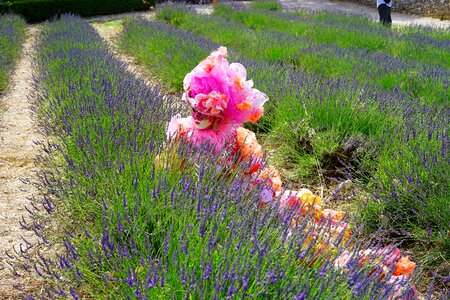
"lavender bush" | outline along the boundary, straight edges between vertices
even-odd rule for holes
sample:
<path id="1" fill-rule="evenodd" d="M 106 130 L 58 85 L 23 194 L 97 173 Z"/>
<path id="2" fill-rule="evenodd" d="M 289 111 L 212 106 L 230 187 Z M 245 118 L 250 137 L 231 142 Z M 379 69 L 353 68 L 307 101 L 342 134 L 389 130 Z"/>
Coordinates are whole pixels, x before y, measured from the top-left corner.
<path id="1" fill-rule="evenodd" d="M 449 66 L 445 51 L 448 47 L 448 33 L 444 30 L 434 30 L 418 28 L 418 30 L 401 27 L 393 30 L 383 27 L 367 18 L 355 16 L 348 14 L 324 12 L 308 13 L 302 11 L 289 13 L 263 10 L 240 9 L 235 11 L 226 5 L 219 5 L 215 10 L 215 14 L 230 20 L 244 24 L 252 29 L 261 30 L 272 30 L 312 38 L 316 43 L 335 44 L 342 48 L 363 49 L 370 51 L 379 51 L 395 57 L 414 59 L 435 66 Z"/>
<path id="2" fill-rule="evenodd" d="M 208 55 L 211 49 L 219 48 L 219 44 L 211 42 L 186 32 L 180 31 L 173 27 L 162 22 L 151 22 L 151 31 L 148 22 L 141 19 L 135 19 L 129 21 L 124 24 L 124 32 L 120 41 L 120 47 L 132 55 L 144 66 L 151 71 L 163 81 L 167 88 L 177 91 L 181 90 L 184 76 L 195 67 L 196 63 Z M 189 45 L 189 47 L 183 47 L 183 45 Z M 174 45 L 180 45 L 175 48 Z"/>
<path id="3" fill-rule="evenodd" d="M 315 155 L 321 158 L 326 152 L 333 152 L 332 148 L 342 144 L 349 136 L 361 134 L 370 137 L 381 137 L 382 127 L 388 127 L 392 121 L 388 115 L 379 114 L 377 109 L 385 109 L 395 102 L 403 101 L 403 95 L 392 93 L 383 93 L 370 86 L 363 87 L 357 84 L 341 80 L 337 81 L 300 72 L 291 67 L 280 64 L 252 60 L 247 58 L 235 51 L 231 51 L 230 55 L 233 60 L 239 61 L 250 67 L 249 74 L 257 86 L 262 87 L 272 100 L 266 106 L 266 116 L 252 128 L 262 132 L 280 132 L 280 128 L 289 124 L 294 124 L 310 115 L 310 122 L 307 126 L 323 129 L 317 131 L 318 137 L 314 139 L 316 151 Z M 172 61 L 187 61 L 186 56 L 199 56 L 208 51 L 217 45 L 190 33 L 168 26 L 162 27 L 160 23 L 140 20 L 130 21 L 125 26 L 121 42 L 123 49 L 140 60 L 148 62 L 156 60 L 153 55 L 158 57 L 158 64 L 147 64 L 147 67 L 155 73 L 168 74 L 173 77 L 180 73 L 185 73 L 189 63 L 179 64 L 173 64 Z M 302 163 L 302 172 L 306 174 L 315 172 L 316 166 L 314 160 L 309 167 Z M 319 137 L 328 131 L 340 132 L 335 138 L 327 139 Z M 157 50 L 162 48 L 172 49 L 163 55 Z M 334 116 L 328 113 L 330 107 L 334 107 Z M 341 122 L 334 122 L 336 115 L 340 116 Z M 302 153 L 305 158 L 313 153 Z M 178 88 L 180 84 L 176 83 L 172 88 Z M 293 138 L 285 136 L 287 142 Z M 288 159 L 293 155 L 287 155 Z M 302 136 L 296 137 L 301 140 Z M 170 39 L 166 38 L 170 34 Z"/>
<path id="4" fill-rule="evenodd" d="M 32 272 L 46 281 L 44 293 L 28 297 L 141 299 L 170 298 L 282 298 L 305 299 L 337 298 L 386 299 L 396 293 L 407 295 L 412 289 L 407 281 L 397 290 L 390 281 L 391 274 L 382 280 L 378 271 L 362 263 L 358 244 L 339 236 L 334 239 L 329 238 L 330 225 L 314 229 L 307 214 L 296 220 L 296 226 L 292 229 L 292 213 L 288 211 L 280 216 L 276 203 L 269 209 L 258 208 L 260 187 L 250 183 L 249 177 L 234 176 L 249 166 L 238 166 L 236 170 L 215 162 L 220 158 L 207 144 L 196 148 L 189 144 L 164 144 L 164 125 L 177 108 L 173 100 L 146 86 L 125 69 L 105 48 L 105 44 L 87 22 L 67 14 L 58 21 L 45 25 L 39 37 L 34 66 L 36 70 L 35 82 L 37 89 L 36 112 L 46 133 L 52 138 L 43 146 L 47 154 L 41 158 L 43 169 L 39 186 L 43 193 L 30 211 L 35 220 L 21 225 L 33 229 L 44 243 L 55 243 L 56 257 L 38 254 L 35 258 L 24 254 L 15 272 Z M 353 251 L 344 272 L 336 267 L 335 259 L 345 249 Z M 45 227 L 44 218 L 49 217 L 61 230 L 56 234 Z"/>

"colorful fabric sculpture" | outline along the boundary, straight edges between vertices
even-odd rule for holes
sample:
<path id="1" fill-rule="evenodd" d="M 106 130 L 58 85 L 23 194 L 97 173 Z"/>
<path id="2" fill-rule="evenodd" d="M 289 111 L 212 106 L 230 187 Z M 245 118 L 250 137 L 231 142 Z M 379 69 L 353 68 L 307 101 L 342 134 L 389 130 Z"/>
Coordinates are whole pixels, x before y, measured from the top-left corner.
<path id="1" fill-rule="evenodd" d="M 276 169 L 272 166 L 266 165 L 261 169 L 264 154 L 261 146 L 258 142 L 254 133 L 242 126 L 246 122 L 256 123 L 262 116 L 264 112 L 263 106 L 268 100 L 267 95 L 254 88 L 252 80 L 248 80 L 245 67 L 238 63 L 229 63 L 227 59 L 227 51 L 226 47 L 220 47 L 203 60 L 189 73 L 185 77 L 183 83 L 184 91 L 182 98 L 192 109 L 192 115 L 184 118 L 179 115 L 172 117 L 167 127 L 167 136 L 169 140 L 186 139 L 198 146 L 203 143 L 210 143 L 216 151 L 220 151 L 226 143 L 232 143 L 230 157 L 238 157 L 237 163 L 243 162 L 250 167 L 245 170 L 243 176 L 254 176 L 253 180 L 254 184 L 262 186 L 260 206 L 268 208 L 275 202 L 281 215 L 287 212 L 292 216 L 292 221 L 290 226 L 295 227 L 298 220 L 307 215 L 311 216 L 314 221 L 311 239 L 324 226 L 329 226 L 330 240 L 342 238 L 346 239 L 350 238 L 350 226 L 344 221 L 345 212 L 323 208 L 322 199 L 307 189 L 297 191 L 283 190 L 281 177 Z M 389 280 L 395 289 L 401 290 L 401 285 L 406 283 L 417 265 L 408 258 L 401 255 L 397 247 L 388 246 L 380 250 L 368 249 L 357 255 L 362 256 L 360 263 L 376 262 L 376 268 L 382 268 L 381 273 L 383 277 L 389 272 L 389 268 L 394 268 L 394 272 Z M 346 250 L 335 261 L 335 267 L 345 271 L 348 261 L 357 254 Z M 327 249 L 320 248 L 317 253 L 325 253 Z M 409 293 L 414 297 L 415 291 Z"/>

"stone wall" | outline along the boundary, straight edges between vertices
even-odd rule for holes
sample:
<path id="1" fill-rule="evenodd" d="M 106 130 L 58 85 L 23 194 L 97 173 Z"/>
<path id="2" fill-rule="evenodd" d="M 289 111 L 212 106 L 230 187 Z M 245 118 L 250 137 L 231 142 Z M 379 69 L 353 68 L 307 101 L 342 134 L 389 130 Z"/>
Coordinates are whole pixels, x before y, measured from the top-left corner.
<path id="1" fill-rule="evenodd" d="M 448 20 L 450 19 L 450 0 L 392 0 L 393 2 L 392 12 L 396 12 L 403 13 L 413 14 L 425 16 L 432 16 L 438 18 L 442 18 Z M 376 0 L 343 0 L 345 1 L 363 4 L 369 6 L 376 7 Z"/>

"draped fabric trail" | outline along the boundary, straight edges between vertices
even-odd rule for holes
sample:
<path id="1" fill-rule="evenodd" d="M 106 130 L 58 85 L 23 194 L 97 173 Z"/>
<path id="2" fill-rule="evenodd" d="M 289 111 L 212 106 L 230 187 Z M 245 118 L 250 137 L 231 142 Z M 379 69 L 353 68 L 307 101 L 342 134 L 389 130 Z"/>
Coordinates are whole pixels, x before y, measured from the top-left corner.
<path id="1" fill-rule="evenodd" d="M 277 203 L 280 215 L 286 211 L 293 212 L 292 216 L 291 227 L 295 227 L 296 220 L 308 214 L 314 218 L 313 226 L 317 228 L 316 233 L 325 226 L 330 225 L 329 235 L 331 239 L 350 238 L 350 225 L 344 220 L 345 212 L 328 209 L 324 209 L 321 198 L 307 189 L 296 191 L 287 190 L 282 188 L 282 180 L 277 170 L 272 166 L 265 164 L 263 160 L 263 151 L 256 138 L 254 133 L 243 127 L 244 122 L 255 123 L 261 118 L 264 112 L 263 104 L 269 100 L 266 95 L 253 87 L 253 80 L 248 80 L 245 67 L 238 63 L 229 63 L 227 59 L 227 51 L 226 47 L 220 47 L 203 60 L 189 73 L 185 77 L 183 83 L 184 91 L 182 98 L 192 109 L 192 115 L 184 118 L 179 115 L 173 116 L 167 126 L 167 134 L 168 140 L 175 143 L 181 139 L 185 139 L 198 146 L 205 143 L 212 145 L 216 152 L 231 144 L 231 154 L 227 160 L 218 163 L 230 164 L 243 162 L 247 167 L 241 176 L 252 176 L 252 182 L 262 188 L 259 206 L 267 208 L 274 207 L 273 203 Z M 400 292 L 403 285 L 407 283 L 415 268 L 415 264 L 408 257 L 402 256 L 398 248 L 390 245 L 380 249 L 368 249 L 357 254 L 362 256 L 361 261 L 379 265 L 378 270 L 384 277 L 393 267 L 394 273 L 389 280 L 395 290 Z M 352 255 L 349 251 L 345 251 L 336 259 L 335 267 L 344 271 L 347 263 Z M 416 291 L 410 291 L 404 299 L 412 299 Z M 231 161 L 238 156 L 238 161 Z"/>

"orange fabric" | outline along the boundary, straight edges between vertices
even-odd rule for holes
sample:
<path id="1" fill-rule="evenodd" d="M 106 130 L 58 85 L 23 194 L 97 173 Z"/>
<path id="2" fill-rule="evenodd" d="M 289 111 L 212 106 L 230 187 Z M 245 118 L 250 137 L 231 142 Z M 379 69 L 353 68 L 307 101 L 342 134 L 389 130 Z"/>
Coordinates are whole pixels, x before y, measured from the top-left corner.
<path id="1" fill-rule="evenodd" d="M 237 104 L 236 107 L 241 110 L 246 110 L 246 111 L 250 110 L 251 106 L 252 108 L 252 103 L 248 101 L 244 101 L 244 102 Z"/>
<path id="2" fill-rule="evenodd" d="M 256 111 L 250 116 L 248 120 L 253 123 L 257 122 L 262 116 L 264 114 L 264 110 L 262 108 Z"/>
<path id="3" fill-rule="evenodd" d="M 395 267 L 395 269 L 393 275 L 395 276 L 404 275 L 408 275 L 412 274 L 416 267 L 416 263 L 415 263 L 408 258 L 410 257 L 404 256 L 402 257 L 401 257 L 399 261 L 394 263 Z"/>
<path id="4" fill-rule="evenodd" d="M 278 172 L 273 166 L 269 165 L 260 173 L 259 177 L 262 181 L 269 180 L 272 186 L 272 191 L 277 192 L 281 191 L 282 185 L 282 181 L 280 176 Z"/>
<path id="5" fill-rule="evenodd" d="M 250 156 L 254 158 L 263 158 L 263 153 L 262 148 L 259 144 L 254 133 L 248 130 L 243 127 L 239 127 L 236 131 L 236 140 L 237 148 L 239 149 L 239 153 L 241 158 L 246 158 Z"/>

